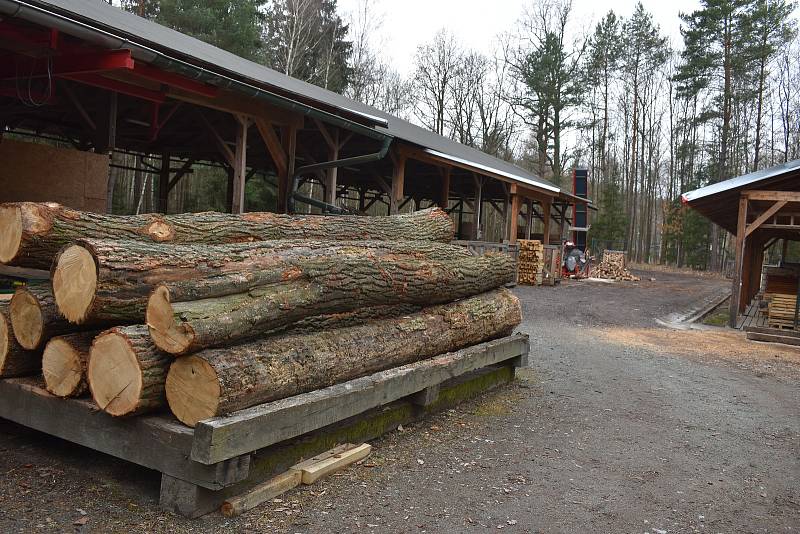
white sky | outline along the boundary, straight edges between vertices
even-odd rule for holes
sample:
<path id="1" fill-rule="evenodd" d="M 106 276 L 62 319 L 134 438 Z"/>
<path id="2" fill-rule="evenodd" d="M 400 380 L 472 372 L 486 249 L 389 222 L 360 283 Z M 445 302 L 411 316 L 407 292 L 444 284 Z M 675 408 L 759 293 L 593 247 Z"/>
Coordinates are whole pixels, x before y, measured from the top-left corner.
<path id="1" fill-rule="evenodd" d="M 465 46 L 488 54 L 492 52 L 494 39 L 498 34 L 512 29 L 521 15 L 529 0 L 373 0 L 373 8 L 377 14 L 382 14 L 383 22 L 380 32 L 384 56 L 403 75 L 411 73 L 414 55 L 418 46 L 430 40 L 440 28 L 445 27 L 455 35 Z M 584 32 L 589 32 L 597 22 L 612 8 L 618 16 L 628 17 L 632 12 L 638 0 L 574 0 L 573 21 L 576 29 L 584 26 Z M 693 12 L 699 5 L 698 0 L 642 0 L 645 9 L 653 14 L 655 21 L 677 46 L 681 41 L 679 12 Z M 338 0 L 339 11 L 343 14 L 353 12 L 363 0 Z"/>

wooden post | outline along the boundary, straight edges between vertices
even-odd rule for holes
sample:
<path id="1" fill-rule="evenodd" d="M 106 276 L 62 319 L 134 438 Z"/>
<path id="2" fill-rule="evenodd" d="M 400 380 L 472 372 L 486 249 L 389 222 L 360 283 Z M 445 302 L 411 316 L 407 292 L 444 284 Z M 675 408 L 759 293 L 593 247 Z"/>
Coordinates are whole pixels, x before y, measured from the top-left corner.
<path id="1" fill-rule="evenodd" d="M 550 245 L 550 231 L 551 211 L 552 203 L 549 201 L 542 201 L 543 221 L 543 245 Z"/>
<path id="2" fill-rule="evenodd" d="M 234 154 L 233 177 L 231 207 L 231 213 L 244 213 L 244 196 L 247 150 L 247 134 L 250 123 L 249 118 L 245 116 L 236 114 L 236 146 Z"/>
<path id="3" fill-rule="evenodd" d="M 277 212 L 286 214 L 289 191 L 291 184 L 288 182 L 294 177 L 296 154 L 296 134 L 297 130 L 294 125 L 286 125 L 282 127 L 282 145 L 287 158 L 287 162 L 285 174 L 278 176 L 278 197 Z"/>
<path id="4" fill-rule="evenodd" d="M 234 190 L 233 186 L 234 180 L 234 171 L 233 167 L 227 166 L 226 171 L 228 176 L 226 196 L 226 205 L 230 209 L 233 203 L 233 194 Z"/>
<path id="5" fill-rule="evenodd" d="M 518 221 L 520 209 L 520 197 L 516 192 L 516 188 L 512 184 L 511 203 L 511 214 L 510 229 L 508 239 L 509 243 L 513 244 L 517 242 L 518 225 Z"/>
<path id="6" fill-rule="evenodd" d="M 328 169 L 326 179 L 325 198 L 325 202 L 329 204 L 335 204 L 336 200 L 336 195 L 338 172 L 338 168 L 335 167 Z M 332 134 L 332 143 L 329 147 L 328 155 L 329 161 L 337 160 L 339 157 L 339 151 L 340 147 L 339 142 L 339 130 L 337 127 Z"/>
<path id="7" fill-rule="evenodd" d="M 473 174 L 473 178 L 475 187 L 475 200 L 473 214 L 473 224 L 472 239 L 476 241 L 482 239 L 481 225 L 482 213 L 482 194 L 483 178 Z"/>
<path id="8" fill-rule="evenodd" d="M 744 263 L 744 257 L 745 234 L 747 222 L 747 208 L 748 201 L 745 196 L 741 196 L 739 203 L 738 217 L 735 250 L 735 260 L 730 303 L 729 318 L 729 326 L 733 328 L 737 328 L 737 319 L 739 314 L 740 308 L 742 281 L 742 274 Z"/>
<path id="9" fill-rule="evenodd" d="M 526 239 L 530 241 L 531 237 L 533 224 L 533 199 L 526 199 L 526 222 L 525 231 Z"/>
<path id="10" fill-rule="evenodd" d="M 780 261 L 781 266 L 785 265 L 787 256 L 788 254 L 788 246 L 789 240 L 785 238 L 784 238 L 782 243 L 781 262 Z"/>
<path id="11" fill-rule="evenodd" d="M 447 209 L 449 206 L 449 200 L 450 184 L 452 167 L 447 167 L 441 169 L 442 177 L 442 181 L 439 199 L 438 205 L 443 209 Z"/>
<path id="12" fill-rule="evenodd" d="M 167 213 L 170 175 L 170 162 L 171 158 L 169 153 L 162 153 L 161 158 L 161 164 L 158 187 L 158 204 L 157 211 L 161 213 Z"/>
<path id="13" fill-rule="evenodd" d="M 562 208 L 560 212 L 561 217 L 560 221 L 559 238 L 559 246 L 563 242 L 564 238 L 566 217 L 567 205 L 562 205 Z"/>
<path id="14" fill-rule="evenodd" d="M 404 181 L 406 161 L 406 157 L 401 154 L 395 154 L 394 163 L 394 167 L 391 186 L 389 213 L 393 215 L 398 213 L 399 209 L 398 210 L 399 203 L 402 199 L 404 194 Z"/>

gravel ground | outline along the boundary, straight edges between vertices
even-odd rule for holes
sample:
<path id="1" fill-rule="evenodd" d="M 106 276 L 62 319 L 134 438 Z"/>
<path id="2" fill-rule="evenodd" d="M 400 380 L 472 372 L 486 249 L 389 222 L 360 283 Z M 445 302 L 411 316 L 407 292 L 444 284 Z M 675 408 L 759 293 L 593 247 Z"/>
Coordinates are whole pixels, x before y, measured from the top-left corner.
<path id="1" fill-rule="evenodd" d="M 515 383 L 373 442 L 373 454 L 359 465 L 306 488 L 299 489 L 232 521 L 215 513 L 192 522 L 160 511 L 157 506 L 159 478 L 157 474 L 0 420 L 0 532 L 216 532 L 229 529 L 241 532 L 454 532 L 492 529 L 513 532 L 788 532 L 800 530 L 800 349 L 748 342 L 741 335 L 715 330 L 705 332 L 665 330 L 654 320 L 689 307 L 729 283 L 715 278 L 647 271 L 639 283 L 569 282 L 558 288 L 516 288 L 525 308 L 521 330 L 531 334 L 531 363 Z"/>

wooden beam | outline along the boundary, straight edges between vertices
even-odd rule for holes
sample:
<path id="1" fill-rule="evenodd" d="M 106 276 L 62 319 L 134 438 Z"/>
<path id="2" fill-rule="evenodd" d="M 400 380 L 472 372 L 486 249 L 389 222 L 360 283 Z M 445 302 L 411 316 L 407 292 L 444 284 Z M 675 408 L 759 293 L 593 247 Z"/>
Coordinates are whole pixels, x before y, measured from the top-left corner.
<path id="1" fill-rule="evenodd" d="M 339 148 L 338 138 L 336 141 L 323 122 L 316 118 L 313 118 L 313 121 L 320 133 L 321 133 L 329 148 Z"/>
<path id="2" fill-rule="evenodd" d="M 379 185 L 385 194 L 391 195 L 392 189 L 390 183 L 385 179 L 381 176 L 376 174 L 374 177 L 376 181 Z"/>
<path id="3" fill-rule="evenodd" d="M 197 112 L 197 115 L 205 126 L 207 131 L 212 137 L 219 151 L 231 167 L 235 167 L 235 154 L 230 148 L 214 127 L 201 112 Z"/>
<path id="4" fill-rule="evenodd" d="M 482 217 L 482 206 L 483 202 L 482 191 L 484 181 L 483 177 L 473 173 L 473 178 L 475 189 L 475 209 L 473 213 L 473 239 L 476 240 L 482 239 L 481 225 Z"/>
<path id="5" fill-rule="evenodd" d="M 286 213 L 288 200 L 289 190 L 291 186 L 290 182 L 294 176 L 296 159 L 297 128 L 293 125 L 286 125 L 282 127 L 282 145 L 287 157 L 287 165 L 285 175 L 278 175 L 278 204 L 277 208 L 279 213 Z"/>
<path id="6" fill-rule="evenodd" d="M 550 232 L 551 210 L 552 206 L 550 202 L 542 202 L 543 218 L 543 245 L 550 245 Z"/>
<path id="7" fill-rule="evenodd" d="M 393 171 L 390 200 L 390 214 L 397 214 L 399 210 L 398 207 L 398 202 L 402 200 L 404 193 L 404 180 L 405 176 L 406 156 L 399 154 L 395 155 L 396 160 Z"/>
<path id="8" fill-rule="evenodd" d="M 733 328 L 737 328 L 737 320 L 740 308 L 740 297 L 742 285 L 742 273 L 744 264 L 743 257 L 746 234 L 746 227 L 748 203 L 748 198 L 742 195 L 739 201 L 738 219 L 735 249 L 735 260 L 730 303 L 729 318 L 729 325 Z"/>
<path id="9" fill-rule="evenodd" d="M 282 126 L 292 126 L 296 129 L 302 128 L 304 124 L 304 118 L 302 114 L 268 104 L 254 98 L 248 98 L 237 92 L 220 90 L 216 97 L 210 98 L 186 91 L 173 88 L 169 88 L 167 95 L 172 98 L 204 107 L 226 112 L 243 114 L 253 117 L 261 118 Z"/>
<path id="10" fill-rule="evenodd" d="M 531 199 L 526 199 L 525 231 L 524 232 L 527 240 L 531 239 L 532 228 L 533 224 L 533 203 Z"/>
<path id="11" fill-rule="evenodd" d="M 288 166 L 287 155 L 271 123 L 261 118 L 253 118 L 254 122 L 275 166 L 277 176 L 286 175 Z"/>
<path id="12" fill-rule="evenodd" d="M 111 91 L 100 98 L 104 100 L 102 104 L 100 114 L 96 123 L 97 127 L 94 132 L 94 141 L 95 151 L 99 153 L 109 153 L 116 145 L 116 136 L 118 105 L 118 100 L 116 92 Z"/>
<path id="13" fill-rule="evenodd" d="M 182 166 L 181 168 L 177 169 L 175 174 L 170 181 L 167 188 L 168 192 L 172 190 L 177 184 L 190 170 L 195 161 L 195 158 L 189 158 Z"/>
<path id="14" fill-rule="evenodd" d="M 327 174 L 325 178 L 325 202 L 329 204 L 335 204 L 336 200 L 336 194 L 338 174 L 338 167 L 332 167 L 327 170 Z M 333 134 L 328 134 L 331 138 L 331 143 L 329 144 L 328 157 L 329 161 L 336 161 L 339 157 L 339 130 L 338 128 L 334 130 Z"/>
<path id="15" fill-rule="evenodd" d="M 168 207 L 168 201 L 170 174 L 170 153 L 162 153 L 161 158 L 161 167 L 159 175 L 158 192 L 158 211 L 161 213 L 167 213 Z"/>
<path id="16" fill-rule="evenodd" d="M 781 200 L 776 202 L 760 215 L 756 219 L 753 223 L 747 225 L 745 232 L 745 237 L 749 236 L 754 231 L 760 227 L 764 222 L 774 215 L 787 204 L 788 200 Z"/>
<path id="17" fill-rule="evenodd" d="M 440 168 L 442 179 L 438 203 L 440 207 L 447 208 L 449 204 L 449 198 L 452 168 L 448 166 L 446 167 Z"/>
<path id="18" fill-rule="evenodd" d="M 750 191 L 744 191 L 741 195 L 750 200 L 768 200 L 777 201 L 800 202 L 800 192 L 792 191 L 780 191 L 758 190 L 752 190 Z"/>
<path id="19" fill-rule="evenodd" d="M 520 209 L 520 196 L 516 194 L 511 194 L 511 214 L 510 229 L 508 239 L 509 243 L 513 244 L 517 242 L 518 226 L 518 220 Z"/>
<path id="20" fill-rule="evenodd" d="M 244 194 L 245 192 L 247 153 L 247 138 L 248 130 L 251 122 L 248 116 L 236 114 L 236 146 L 234 158 L 233 172 L 233 186 L 231 208 L 231 213 L 243 213 L 245 200 Z"/>

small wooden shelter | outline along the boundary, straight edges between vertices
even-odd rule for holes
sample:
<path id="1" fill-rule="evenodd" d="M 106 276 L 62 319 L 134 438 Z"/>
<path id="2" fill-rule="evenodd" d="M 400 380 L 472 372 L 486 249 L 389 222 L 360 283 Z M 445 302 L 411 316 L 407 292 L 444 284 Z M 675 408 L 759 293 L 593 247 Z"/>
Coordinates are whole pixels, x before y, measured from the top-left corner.
<path id="1" fill-rule="evenodd" d="M 759 292 L 765 251 L 779 240 L 783 240 L 784 258 L 789 241 L 800 241 L 800 160 L 796 160 L 714 184 L 683 194 L 682 201 L 712 221 L 736 236 L 735 247 L 735 258 L 730 306 L 730 326 L 735 328 L 739 316 Z"/>

